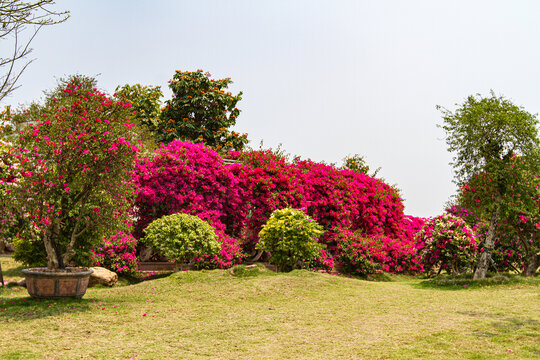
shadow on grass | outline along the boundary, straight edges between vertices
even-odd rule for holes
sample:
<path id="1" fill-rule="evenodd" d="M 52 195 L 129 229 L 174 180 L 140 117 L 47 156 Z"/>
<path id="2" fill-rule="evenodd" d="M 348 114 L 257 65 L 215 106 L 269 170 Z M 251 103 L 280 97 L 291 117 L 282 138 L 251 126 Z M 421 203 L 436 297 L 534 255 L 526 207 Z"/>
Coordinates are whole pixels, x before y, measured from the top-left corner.
<path id="1" fill-rule="evenodd" d="M 26 293 L 26 289 L 22 288 L 0 288 L 0 323 L 7 322 L 20 322 L 31 321 L 35 319 L 53 316 L 59 316 L 65 314 L 71 314 L 89 311 L 91 304 L 98 299 L 86 298 L 80 299 L 70 298 L 48 299 L 34 299 L 29 296 L 25 297 L 20 297 L 22 290 Z"/>
<path id="2" fill-rule="evenodd" d="M 8 268 L 7 269 L 3 268 L 2 275 L 3 273 L 4 278 L 19 277 L 24 277 L 24 276 L 21 271 L 28 267 L 20 265 L 22 266 L 20 266 Z"/>
<path id="3" fill-rule="evenodd" d="M 497 286 L 528 285 L 536 286 L 540 285 L 540 279 L 538 275 L 534 277 L 527 277 L 521 274 L 499 273 L 489 273 L 485 279 L 474 280 L 472 272 L 471 274 L 449 275 L 439 275 L 433 278 L 425 280 L 413 285 L 413 286 L 421 288 L 427 288 L 447 290 L 462 290 L 486 287 Z"/>
<path id="4" fill-rule="evenodd" d="M 475 337 L 483 337 L 492 338 L 499 337 L 511 334 L 513 335 L 517 334 L 521 337 L 529 337 L 535 339 L 537 338 L 540 331 L 540 321 L 532 318 L 522 317 L 509 317 L 502 315 L 484 312 L 468 311 L 457 311 L 457 313 L 479 319 L 488 319 L 490 328 L 474 331 L 470 334 Z M 540 349 L 529 348 L 528 351 L 536 355 L 536 356 L 540 354 Z"/>
<path id="5" fill-rule="evenodd" d="M 158 279 L 168 277 L 175 272 L 169 271 L 147 271 L 145 272 L 140 272 L 136 275 L 125 275 L 119 276 L 118 282 L 114 287 L 121 286 L 127 286 L 137 284 L 146 281 Z M 103 288 L 107 288 L 105 285 Z"/>

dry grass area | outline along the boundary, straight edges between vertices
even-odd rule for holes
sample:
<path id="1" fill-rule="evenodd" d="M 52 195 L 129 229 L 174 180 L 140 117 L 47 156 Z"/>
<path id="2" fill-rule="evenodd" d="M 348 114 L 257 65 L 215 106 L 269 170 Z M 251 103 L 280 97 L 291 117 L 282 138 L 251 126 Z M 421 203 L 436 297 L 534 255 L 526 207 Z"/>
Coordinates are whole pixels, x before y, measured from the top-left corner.
<path id="1" fill-rule="evenodd" d="M 439 287 L 422 284 L 422 280 L 405 277 L 392 277 L 393 281 L 375 282 L 301 271 L 284 274 L 275 274 L 263 268 L 236 271 L 180 272 L 165 278 L 111 288 L 91 288 L 82 300 L 37 301 L 29 298 L 25 289 L 17 287 L 0 288 L 0 359 L 507 359 L 540 359 L 540 281 L 536 279 L 516 284 L 470 287 L 461 286 Z M 18 265 L 7 258 L 0 258 L 6 278 L 15 278 Z"/>

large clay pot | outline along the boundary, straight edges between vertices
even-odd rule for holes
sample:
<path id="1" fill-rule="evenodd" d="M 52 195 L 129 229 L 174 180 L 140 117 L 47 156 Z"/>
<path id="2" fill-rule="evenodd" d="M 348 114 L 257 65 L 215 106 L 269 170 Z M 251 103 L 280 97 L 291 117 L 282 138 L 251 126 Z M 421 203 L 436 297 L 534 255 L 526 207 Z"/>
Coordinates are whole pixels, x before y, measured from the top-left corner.
<path id="1" fill-rule="evenodd" d="M 90 275 L 94 271 L 82 268 L 72 268 L 68 267 L 64 270 L 52 270 L 45 268 L 39 268 L 23 269 L 22 271 L 25 276 L 27 290 L 31 297 L 50 299 L 65 297 L 71 297 L 80 298 L 85 294 L 88 284 Z"/>

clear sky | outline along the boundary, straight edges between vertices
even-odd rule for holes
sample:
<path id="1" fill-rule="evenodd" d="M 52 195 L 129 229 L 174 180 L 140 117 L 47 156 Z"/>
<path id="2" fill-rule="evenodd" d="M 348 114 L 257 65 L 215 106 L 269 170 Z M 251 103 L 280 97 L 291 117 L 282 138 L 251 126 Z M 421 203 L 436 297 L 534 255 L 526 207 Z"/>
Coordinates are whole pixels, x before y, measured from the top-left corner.
<path id="1" fill-rule="evenodd" d="M 248 133 L 253 148 L 263 140 L 266 148 L 280 145 L 289 153 L 317 161 L 340 163 L 346 155 L 362 154 L 373 169 L 381 167 L 380 175 L 400 188 L 405 199 L 406 213 L 418 216 L 433 216 L 442 212 L 445 203 L 454 192 L 453 173 L 442 130 L 435 126 L 442 122 L 436 104 L 452 109 L 469 95 L 479 93 L 487 96 L 491 88 L 534 114 L 540 111 L 540 0 L 391 1 L 333 0 L 209 1 L 121 0 L 79 1 L 57 0 L 54 9 L 71 11 L 71 18 L 65 23 L 42 29 L 32 44 L 34 61 L 19 80 L 21 87 L 1 104 L 23 104 L 40 98 L 43 90 L 54 88 L 57 78 L 77 73 L 97 77 L 99 86 L 112 94 L 117 85 L 129 84 L 160 85 L 168 99 L 167 82 L 176 70 L 206 70 L 217 78 L 232 77 L 234 92 L 243 91 L 244 95 L 238 106 L 242 111 L 235 130 Z"/>

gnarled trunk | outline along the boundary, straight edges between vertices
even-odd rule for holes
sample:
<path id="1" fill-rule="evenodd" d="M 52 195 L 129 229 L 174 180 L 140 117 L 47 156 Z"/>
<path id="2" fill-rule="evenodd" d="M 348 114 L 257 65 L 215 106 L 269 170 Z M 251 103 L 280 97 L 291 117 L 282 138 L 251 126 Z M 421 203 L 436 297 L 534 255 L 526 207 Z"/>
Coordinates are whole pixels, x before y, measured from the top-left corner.
<path id="1" fill-rule="evenodd" d="M 58 242 L 58 237 L 60 229 L 60 225 L 58 220 L 54 220 L 50 230 L 47 230 L 44 235 L 43 240 L 47 255 L 47 265 L 49 269 L 56 269 L 61 268 L 62 270 L 65 266 L 62 257 L 60 246 Z"/>
<path id="2" fill-rule="evenodd" d="M 55 269 L 59 268 L 59 264 L 58 259 L 56 252 L 55 247 L 51 238 L 52 237 L 50 232 L 49 232 L 44 235 L 43 240 L 45 248 L 47 255 L 47 267 L 50 269 Z"/>
<path id="3" fill-rule="evenodd" d="M 485 278 L 488 270 L 491 257 L 494 247 L 495 233 L 496 227 L 500 217 L 501 197 L 498 193 L 491 218 L 488 231 L 481 256 L 476 269 L 473 279 L 481 279 Z"/>

